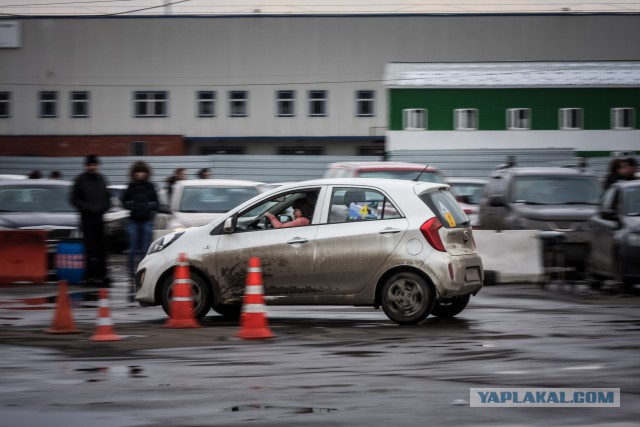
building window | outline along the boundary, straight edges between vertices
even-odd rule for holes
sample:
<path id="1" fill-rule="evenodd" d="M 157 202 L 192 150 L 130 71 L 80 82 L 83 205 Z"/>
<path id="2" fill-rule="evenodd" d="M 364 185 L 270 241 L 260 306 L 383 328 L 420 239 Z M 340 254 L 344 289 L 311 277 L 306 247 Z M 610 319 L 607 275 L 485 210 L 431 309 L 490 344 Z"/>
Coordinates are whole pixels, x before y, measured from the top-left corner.
<path id="1" fill-rule="evenodd" d="M 71 117 L 76 118 L 84 118 L 89 117 L 90 97 L 89 92 L 79 91 L 75 91 L 70 93 L 70 107 Z"/>
<path id="2" fill-rule="evenodd" d="M 229 99 L 229 117 L 246 117 L 248 114 L 248 91 L 230 91 L 228 95 Z"/>
<path id="3" fill-rule="evenodd" d="M 295 91 L 287 90 L 276 91 L 276 109 L 278 117 L 291 117 L 295 116 Z"/>
<path id="4" fill-rule="evenodd" d="M 478 109 L 454 109 L 454 125 L 456 130 L 477 130 L 479 121 L 478 119 L 479 113 Z"/>
<path id="5" fill-rule="evenodd" d="M 408 130 L 426 130 L 427 109 L 403 109 L 403 129 Z"/>
<path id="6" fill-rule="evenodd" d="M 11 93 L 9 92 L 0 92 L 0 118 L 9 118 L 11 114 Z"/>
<path id="7" fill-rule="evenodd" d="M 143 156 L 147 155 L 147 141 L 131 141 L 130 144 L 130 155 L 133 156 Z"/>
<path id="8" fill-rule="evenodd" d="M 197 113 L 198 117 L 215 117 L 216 113 L 216 92 L 212 91 L 198 91 L 197 94 Z"/>
<path id="9" fill-rule="evenodd" d="M 635 108 L 611 108 L 611 125 L 612 129 L 635 129 Z"/>
<path id="10" fill-rule="evenodd" d="M 198 150 L 200 155 L 238 155 L 245 154 L 245 147 L 229 147 L 222 146 L 218 147 L 202 147 Z"/>
<path id="11" fill-rule="evenodd" d="M 560 129 L 565 130 L 578 130 L 583 129 L 583 109 L 579 108 L 563 108 L 559 110 L 559 117 Z"/>
<path id="12" fill-rule="evenodd" d="M 54 118 L 58 116 L 58 93 L 54 91 L 48 92 L 39 92 L 39 116 L 42 118 Z"/>
<path id="13" fill-rule="evenodd" d="M 356 92 L 356 117 L 373 117 L 375 114 L 375 91 L 367 90 L 360 90 Z"/>
<path id="14" fill-rule="evenodd" d="M 316 117 L 323 117 L 327 116 L 327 90 L 313 90 L 308 92 L 309 108 L 309 116 Z"/>
<path id="15" fill-rule="evenodd" d="M 166 117 L 168 110 L 168 92 L 164 91 L 160 91 L 144 92 L 138 91 L 134 93 L 134 113 L 135 117 Z"/>
<path id="16" fill-rule="evenodd" d="M 512 130 L 527 130 L 531 129 L 531 109 L 527 108 L 513 108 L 507 110 L 507 129 Z"/>

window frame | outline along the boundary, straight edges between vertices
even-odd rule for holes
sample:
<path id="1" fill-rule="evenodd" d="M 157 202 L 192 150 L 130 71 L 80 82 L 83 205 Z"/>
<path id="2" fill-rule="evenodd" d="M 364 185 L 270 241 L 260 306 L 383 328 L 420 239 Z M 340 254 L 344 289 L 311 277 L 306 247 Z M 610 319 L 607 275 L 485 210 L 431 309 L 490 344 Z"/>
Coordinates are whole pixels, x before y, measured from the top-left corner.
<path id="1" fill-rule="evenodd" d="M 576 107 L 569 107 L 565 108 L 559 108 L 559 128 L 562 130 L 580 130 L 584 129 L 584 109 Z M 576 126 L 570 126 L 574 121 L 579 124 Z"/>
<path id="2" fill-rule="evenodd" d="M 276 90 L 276 117 L 296 117 L 296 90 Z M 290 97 L 286 97 L 287 94 Z"/>
<path id="3" fill-rule="evenodd" d="M 249 113 L 248 111 L 249 95 L 249 91 L 237 90 L 233 90 L 227 92 L 229 111 L 228 117 L 239 118 L 248 117 Z M 242 98 L 235 98 L 236 95 L 242 95 Z"/>
<path id="4" fill-rule="evenodd" d="M 196 109 L 197 117 L 206 118 L 211 118 L 217 116 L 217 95 L 216 91 L 201 90 L 196 92 Z M 210 112 L 205 111 L 209 104 Z M 205 98 L 204 95 L 210 95 L 210 98 Z"/>
<path id="5" fill-rule="evenodd" d="M 39 118 L 57 118 L 59 114 L 58 101 L 59 103 L 58 91 L 39 91 L 38 94 L 38 108 Z M 45 99 L 44 100 L 45 96 L 53 96 L 53 99 Z M 47 113 L 46 109 L 51 109 L 51 113 Z"/>
<path id="6" fill-rule="evenodd" d="M 11 118 L 12 97 L 12 93 L 8 91 L 2 91 L 0 94 L 0 118 Z"/>
<path id="7" fill-rule="evenodd" d="M 356 117 L 375 117 L 376 114 L 375 107 L 376 90 L 356 90 L 355 98 L 356 104 Z M 368 113 L 362 112 L 368 109 L 371 112 Z M 370 94 L 370 97 L 364 96 L 366 94 Z"/>
<path id="8" fill-rule="evenodd" d="M 402 109 L 402 122 L 404 130 L 416 130 L 420 131 L 427 130 L 428 116 L 428 110 L 424 108 L 411 108 L 407 109 Z"/>
<path id="9" fill-rule="evenodd" d="M 506 111 L 506 124 L 507 130 L 532 130 L 532 112 L 531 108 L 519 108 L 508 108 Z M 526 118 L 514 117 L 515 113 L 522 113 L 520 112 L 526 113 L 527 117 Z M 524 122 L 525 126 L 518 125 Z"/>
<path id="10" fill-rule="evenodd" d="M 70 107 L 69 116 L 71 118 L 90 118 L 90 103 L 91 97 L 89 91 L 71 91 L 69 94 L 69 109 Z M 86 99 L 77 99 L 75 98 L 80 95 L 86 95 Z M 79 114 L 75 109 L 80 108 L 84 112 Z"/>
<path id="11" fill-rule="evenodd" d="M 308 104 L 308 117 L 328 117 L 328 90 L 310 90 L 307 92 Z M 315 97 L 315 95 L 323 95 L 320 97 Z M 321 110 L 321 112 L 316 112 Z"/>
<path id="12" fill-rule="evenodd" d="M 479 110 L 476 108 L 460 108 L 458 109 L 454 109 L 454 126 L 455 130 L 467 131 L 478 130 L 479 126 Z M 461 122 L 471 123 L 474 126 L 461 126 Z M 472 113 L 467 116 L 464 115 L 465 112 Z"/>
<path id="13" fill-rule="evenodd" d="M 635 129 L 636 114 L 635 108 L 631 107 L 615 107 L 611 109 L 611 129 L 618 130 L 631 130 Z M 630 116 L 628 120 L 629 121 L 628 126 L 624 126 L 625 123 L 620 123 L 626 121 L 623 116 L 624 111 L 628 111 Z"/>
<path id="14" fill-rule="evenodd" d="M 169 116 L 169 91 L 133 91 L 133 112 L 135 118 L 163 118 Z M 152 112 L 142 113 L 138 107 L 144 105 L 146 110 L 150 110 Z M 162 113 L 156 113 L 156 106 L 160 106 L 162 109 Z M 153 98 L 158 95 L 163 95 L 162 99 Z M 148 98 L 141 99 L 141 96 L 144 96 Z"/>

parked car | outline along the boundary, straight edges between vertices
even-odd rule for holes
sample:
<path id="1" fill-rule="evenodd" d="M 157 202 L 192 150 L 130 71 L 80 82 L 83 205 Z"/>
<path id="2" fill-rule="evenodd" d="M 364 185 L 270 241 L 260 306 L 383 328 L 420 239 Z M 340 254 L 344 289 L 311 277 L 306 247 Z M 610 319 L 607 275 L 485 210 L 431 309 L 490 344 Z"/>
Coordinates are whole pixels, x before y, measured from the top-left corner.
<path id="1" fill-rule="evenodd" d="M 586 271 L 585 262 L 589 246 L 589 239 L 586 223 L 595 213 L 602 191 L 598 178 L 589 169 L 578 167 L 525 167 L 505 166 L 494 171 L 490 176 L 480 203 L 479 218 L 482 228 L 492 230 L 535 230 L 560 232 L 563 238 L 561 247 L 564 255 L 564 266 L 551 265 L 550 257 L 544 257 L 544 267 L 563 267 L 571 270 L 566 278 L 580 278 Z M 555 242 L 543 240 L 542 253 L 551 251 L 551 245 L 555 245 L 554 250 L 559 249 Z"/>
<path id="2" fill-rule="evenodd" d="M 465 213 L 468 217 L 473 228 L 480 226 L 479 215 L 479 206 L 487 179 L 477 178 L 463 178 L 457 177 L 455 178 L 447 178 L 447 183 L 449 183 L 453 192 L 454 192 L 459 203 Z"/>
<path id="3" fill-rule="evenodd" d="M 411 180 L 418 180 L 424 182 L 445 183 L 446 180 L 443 174 L 436 168 L 421 164 L 402 162 L 390 162 L 381 161 L 377 162 L 342 162 L 329 164 L 323 178 L 381 178 Z"/>
<path id="4" fill-rule="evenodd" d="M 204 317 L 211 308 L 223 315 L 238 315 L 245 286 L 248 257 L 261 257 L 266 299 L 270 304 L 357 305 L 381 307 L 389 318 L 399 324 L 419 323 L 429 315 L 450 317 L 460 313 L 482 286 L 483 270 L 467 218 L 446 185 L 403 180 L 342 178 L 307 181 L 283 186 L 257 196 L 203 226 L 190 228 L 161 237 L 152 243 L 147 255 L 140 263 L 135 277 L 137 290 L 136 299 L 144 305 L 161 305 L 168 314 L 173 273 L 178 254 L 185 253 L 190 264 L 195 314 L 198 319 Z M 273 229 L 264 214 L 270 212 L 286 223 L 293 219 L 292 204 L 303 197 L 313 208 L 310 225 Z"/>
<path id="5" fill-rule="evenodd" d="M 259 182 L 240 180 L 212 179 L 178 180 L 174 185 L 170 205 L 172 217 L 169 221 L 168 230 L 178 231 L 188 227 L 198 226 L 206 224 L 263 191 L 263 183 Z"/>
<path id="6" fill-rule="evenodd" d="M 626 285 L 632 285 L 640 283 L 640 180 L 617 182 L 605 192 L 598 210 L 588 223 L 590 239 L 592 243 L 589 259 L 588 268 L 594 287 L 599 287 L 602 280 L 611 279 L 618 283 Z"/>

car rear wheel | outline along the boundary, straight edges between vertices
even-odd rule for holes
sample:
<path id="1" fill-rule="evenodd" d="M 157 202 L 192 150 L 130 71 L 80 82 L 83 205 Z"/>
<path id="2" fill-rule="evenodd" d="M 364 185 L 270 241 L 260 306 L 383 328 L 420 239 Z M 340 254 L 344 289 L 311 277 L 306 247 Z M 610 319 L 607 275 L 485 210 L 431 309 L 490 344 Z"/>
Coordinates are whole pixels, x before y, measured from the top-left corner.
<path id="1" fill-rule="evenodd" d="M 424 320 L 429 315 L 433 305 L 433 293 L 430 287 L 424 279 L 416 274 L 408 272 L 396 273 L 386 281 L 382 288 L 381 301 L 381 305 L 386 315 L 393 321 L 399 324 L 416 324 Z"/>
<path id="2" fill-rule="evenodd" d="M 466 294 L 447 299 L 444 299 L 436 302 L 432 311 L 431 310 L 431 314 L 438 317 L 450 318 L 455 316 L 461 312 L 465 309 L 470 299 L 470 294 Z"/>
<path id="3" fill-rule="evenodd" d="M 207 282 L 199 274 L 192 271 L 191 276 L 192 285 L 191 292 L 194 314 L 195 318 L 200 319 L 204 318 L 211 308 L 212 300 L 211 290 Z M 166 314 L 170 316 L 171 314 L 171 290 L 173 282 L 173 274 L 167 276 L 162 285 L 161 292 L 161 304 Z"/>

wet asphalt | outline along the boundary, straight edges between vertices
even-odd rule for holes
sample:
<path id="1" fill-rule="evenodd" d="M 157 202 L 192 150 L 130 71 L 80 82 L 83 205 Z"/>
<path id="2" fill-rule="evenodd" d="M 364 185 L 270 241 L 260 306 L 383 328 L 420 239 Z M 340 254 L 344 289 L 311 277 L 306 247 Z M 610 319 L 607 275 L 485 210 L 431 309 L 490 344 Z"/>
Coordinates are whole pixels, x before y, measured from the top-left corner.
<path id="1" fill-rule="evenodd" d="M 47 334 L 55 313 L 57 284 L 0 286 L 0 426 L 215 426 L 242 425 L 265 426 L 300 425 L 323 426 L 636 426 L 640 415 L 640 309 L 640 297 L 612 289 L 596 293 L 583 286 L 552 285 L 543 291 L 533 284 L 514 284 L 485 287 L 456 319 L 429 318 L 418 326 L 399 326 L 391 323 L 379 309 L 351 307 L 268 307 L 268 325 L 276 337 L 266 340 L 245 340 L 238 338 L 238 323 L 212 314 L 201 322 L 202 328 L 164 329 L 167 318 L 159 307 L 138 307 L 127 302 L 127 282 L 123 256 L 114 256 L 110 263 L 110 274 L 115 280 L 109 303 L 114 332 L 122 341 L 94 342 L 89 339 L 97 333 L 97 291 L 70 286 L 73 323 L 79 334 Z M 621 388 L 620 408 L 474 408 L 469 405 L 471 387 Z"/>

